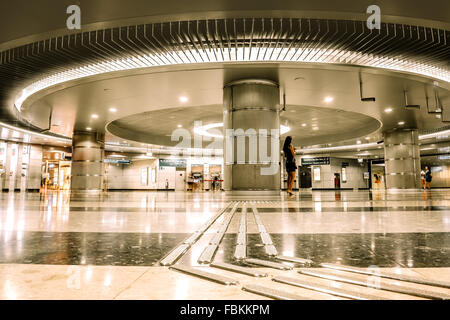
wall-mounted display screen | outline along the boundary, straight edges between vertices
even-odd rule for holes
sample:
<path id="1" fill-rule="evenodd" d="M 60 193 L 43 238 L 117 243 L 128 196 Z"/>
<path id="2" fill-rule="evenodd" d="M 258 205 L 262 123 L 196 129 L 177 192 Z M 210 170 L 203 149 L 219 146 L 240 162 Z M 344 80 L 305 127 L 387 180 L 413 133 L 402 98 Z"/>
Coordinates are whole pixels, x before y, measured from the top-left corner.
<path id="1" fill-rule="evenodd" d="M 321 176 L 320 167 L 316 166 L 317 167 L 313 167 L 313 175 L 314 181 L 319 181 L 321 180 Z"/>
<path id="2" fill-rule="evenodd" d="M 344 167 L 340 170 L 342 171 L 341 176 L 342 182 L 347 182 L 346 168 Z"/>

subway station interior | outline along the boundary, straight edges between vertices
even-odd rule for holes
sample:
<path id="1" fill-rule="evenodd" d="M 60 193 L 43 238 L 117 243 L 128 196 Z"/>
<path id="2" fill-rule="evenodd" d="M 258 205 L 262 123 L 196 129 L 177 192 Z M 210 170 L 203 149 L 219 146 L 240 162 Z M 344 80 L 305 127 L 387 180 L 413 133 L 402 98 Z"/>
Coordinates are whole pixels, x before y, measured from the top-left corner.
<path id="1" fill-rule="evenodd" d="M 450 299 L 450 5 L 449 1 L 325 0 L 317 1 L 121 0 L 0 0 L 0 300 L 421 300 Z"/>

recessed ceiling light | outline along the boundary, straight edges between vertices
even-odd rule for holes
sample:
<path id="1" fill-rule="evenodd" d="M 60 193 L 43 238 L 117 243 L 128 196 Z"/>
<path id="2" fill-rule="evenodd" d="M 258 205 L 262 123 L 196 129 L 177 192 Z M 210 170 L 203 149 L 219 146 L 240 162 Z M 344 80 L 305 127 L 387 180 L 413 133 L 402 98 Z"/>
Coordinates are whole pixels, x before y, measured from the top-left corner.
<path id="1" fill-rule="evenodd" d="M 180 98 L 179 96 L 179 100 L 181 103 L 185 103 L 188 102 L 189 99 L 187 97 L 183 96 L 181 96 Z"/>
<path id="2" fill-rule="evenodd" d="M 86 128 L 87 131 L 91 131 L 93 129 L 89 127 Z"/>
<path id="3" fill-rule="evenodd" d="M 334 101 L 334 98 L 332 97 L 327 96 L 329 97 L 325 97 L 324 102 L 326 103 L 330 103 Z"/>
<path id="4" fill-rule="evenodd" d="M 366 140 L 370 140 L 370 137 L 365 137 Z"/>
<path id="5" fill-rule="evenodd" d="M 387 113 L 393 112 L 391 111 L 394 109 L 391 108 L 387 108 L 383 111 Z"/>
<path id="6" fill-rule="evenodd" d="M 308 124 L 304 123 L 303 122 L 302 127 L 306 127 L 307 125 Z"/>
<path id="7" fill-rule="evenodd" d="M 358 139 L 357 144 L 361 144 L 361 141 L 359 140 Z"/>
<path id="8" fill-rule="evenodd" d="M 318 127 L 314 127 L 312 128 L 314 131 L 318 131 L 320 129 Z"/>
<path id="9" fill-rule="evenodd" d="M 404 121 L 400 121 L 399 123 L 398 121 L 398 125 L 402 126 L 403 125 L 406 123 Z"/>
<path id="10" fill-rule="evenodd" d="M 182 128 L 183 127 L 180 123 L 180 125 L 178 125 L 178 128 Z"/>
<path id="11" fill-rule="evenodd" d="M 117 112 L 117 109 L 115 108 L 110 108 L 109 111 L 113 113 Z"/>
<path id="12" fill-rule="evenodd" d="M 91 118 L 96 119 L 100 118 L 99 117 L 97 114 L 93 114 L 92 113 Z"/>

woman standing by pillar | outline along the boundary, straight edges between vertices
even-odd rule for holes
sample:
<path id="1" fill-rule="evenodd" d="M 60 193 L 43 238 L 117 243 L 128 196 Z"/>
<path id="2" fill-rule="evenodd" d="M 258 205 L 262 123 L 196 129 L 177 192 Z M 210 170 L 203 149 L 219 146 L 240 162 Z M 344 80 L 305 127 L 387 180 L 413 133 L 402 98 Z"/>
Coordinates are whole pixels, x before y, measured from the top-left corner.
<path id="1" fill-rule="evenodd" d="M 297 166 L 295 160 L 295 150 L 293 146 L 292 145 L 292 138 L 293 137 L 289 136 L 285 139 L 283 150 L 286 160 L 286 170 L 288 174 L 287 188 L 287 192 L 290 196 L 294 194 L 292 191 L 293 185 L 295 178 Z"/>

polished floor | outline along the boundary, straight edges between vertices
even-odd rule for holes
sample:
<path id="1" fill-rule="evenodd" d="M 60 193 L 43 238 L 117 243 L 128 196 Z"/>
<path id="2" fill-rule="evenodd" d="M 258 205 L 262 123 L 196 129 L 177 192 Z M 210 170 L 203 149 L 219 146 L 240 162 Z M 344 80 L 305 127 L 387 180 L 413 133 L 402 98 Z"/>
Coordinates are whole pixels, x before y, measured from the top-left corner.
<path id="1" fill-rule="evenodd" d="M 450 282 L 450 189 L 427 191 L 302 191 L 290 198 L 285 195 L 228 195 L 222 192 L 112 192 L 99 195 L 78 194 L 65 192 L 33 193 L 0 193 L 0 299 L 261 299 L 265 297 L 240 290 L 244 284 L 258 284 L 313 299 L 341 299 L 335 296 L 271 281 L 272 277 L 279 275 L 311 280 L 319 284 L 326 284 L 330 281 L 297 273 L 303 267 L 295 264 L 292 271 L 254 268 L 268 272 L 270 277 L 257 279 L 199 264 L 198 259 L 224 219 L 220 217 L 193 246 L 176 263 L 232 277 L 239 281 L 240 286 L 225 286 L 162 267 L 159 262 L 183 241 L 224 208 L 239 201 L 239 206 L 214 257 L 214 262 L 236 263 L 234 255 L 242 205 L 254 206 L 280 255 L 299 257 L 312 260 L 315 264 L 308 269 L 317 270 L 320 263 L 333 263 L 363 268 L 374 267 L 400 274 Z M 256 222 L 247 211 L 247 253 L 248 257 L 268 260 Z M 359 291 L 390 299 L 420 299 L 420 297 L 333 281 L 333 286 Z M 450 295 L 450 289 L 432 287 L 435 292 Z M 428 286 L 408 283 L 412 288 L 428 290 Z M 394 280 L 382 279 L 388 284 Z M 230 213 L 230 206 L 224 213 Z"/>

